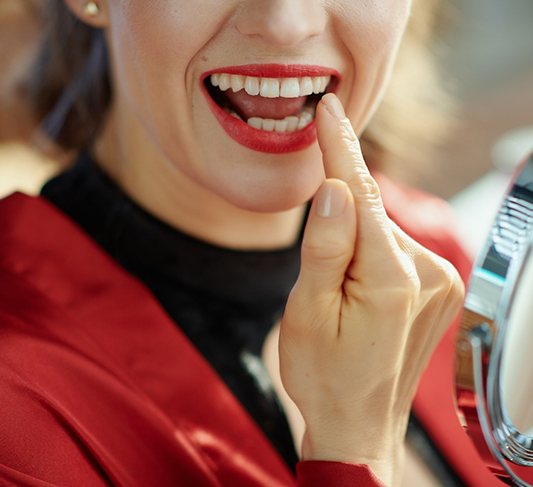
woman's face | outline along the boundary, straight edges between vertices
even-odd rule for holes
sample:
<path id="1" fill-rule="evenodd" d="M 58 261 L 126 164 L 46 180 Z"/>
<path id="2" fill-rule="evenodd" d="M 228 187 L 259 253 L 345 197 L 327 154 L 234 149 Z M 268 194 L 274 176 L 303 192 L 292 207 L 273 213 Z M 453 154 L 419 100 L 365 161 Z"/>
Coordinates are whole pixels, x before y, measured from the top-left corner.
<path id="1" fill-rule="evenodd" d="M 313 107 L 320 95 L 308 96 L 309 91 L 335 90 L 359 134 L 375 109 L 386 83 L 409 14 L 410 0 L 107 0 L 105 26 L 111 53 L 117 109 L 125 112 L 122 116 L 134 117 L 151 142 L 171 165 L 197 184 L 238 207 L 255 211 L 279 211 L 300 205 L 312 196 L 324 178 L 322 162 L 312 121 Z M 237 120 L 229 111 L 239 114 Z"/>

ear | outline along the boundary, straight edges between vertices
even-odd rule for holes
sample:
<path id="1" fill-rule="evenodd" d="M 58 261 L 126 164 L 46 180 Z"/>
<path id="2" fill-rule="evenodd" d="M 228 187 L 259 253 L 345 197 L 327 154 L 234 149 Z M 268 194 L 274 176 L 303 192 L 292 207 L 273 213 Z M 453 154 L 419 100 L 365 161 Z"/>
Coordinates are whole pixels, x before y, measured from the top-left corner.
<path id="1" fill-rule="evenodd" d="M 65 4 L 73 14 L 83 22 L 95 28 L 104 28 L 108 26 L 108 6 L 106 0 L 63 0 Z"/>

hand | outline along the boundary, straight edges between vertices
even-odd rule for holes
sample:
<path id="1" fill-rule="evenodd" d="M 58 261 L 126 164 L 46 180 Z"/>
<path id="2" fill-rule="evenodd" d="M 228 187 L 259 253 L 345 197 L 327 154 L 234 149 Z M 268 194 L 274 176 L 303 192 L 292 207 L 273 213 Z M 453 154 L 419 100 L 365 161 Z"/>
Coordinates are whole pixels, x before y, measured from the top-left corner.
<path id="1" fill-rule="evenodd" d="M 327 178 L 315 196 L 303 239 L 301 272 L 289 297 L 281 324 L 279 346 L 281 380 L 287 392 L 302 414 L 306 427 L 302 450 L 302 459 L 332 460 L 369 464 L 387 485 L 392 485 L 401 458 L 408 416 L 420 376 L 442 334 L 460 309 L 464 293 L 462 281 L 451 264 L 415 242 L 390 220 L 385 212 L 377 184 L 368 171 L 356 136 L 336 96 L 328 93 L 317 106 L 317 130 Z"/>

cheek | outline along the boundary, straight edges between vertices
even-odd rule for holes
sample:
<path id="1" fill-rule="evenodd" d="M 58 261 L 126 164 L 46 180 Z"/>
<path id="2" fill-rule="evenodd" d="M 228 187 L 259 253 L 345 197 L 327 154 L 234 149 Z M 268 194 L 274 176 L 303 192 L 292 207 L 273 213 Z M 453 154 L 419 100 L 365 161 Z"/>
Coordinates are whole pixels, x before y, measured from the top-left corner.
<path id="1" fill-rule="evenodd" d="M 187 102 L 193 81 L 190 64 L 219 28 L 219 23 L 224 21 L 230 3 L 217 0 L 117 0 L 111 7 L 110 37 L 116 93 L 131 113 L 135 114 L 147 131 L 161 146 L 164 138 L 172 138 L 160 127 L 167 127 L 167 131 L 175 138 L 188 129 L 187 125 L 190 115 L 190 106 Z"/>
<path id="2" fill-rule="evenodd" d="M 211 34 L 217 30 L 217 22 L 224 18 L 224 7 L 219 7 L 221 2 L 214 0 L 142 0 L 123 0 L 118 2 L 112 10 L 111 25 L 124 42 L 130 43 L 132 48 L 138 51 L 138 55 L 152 64 L 165 61 L 190 58 L 190 54 L 197 51 L 209 38 Z"/>
<path id="3" fill-rule="evenodd" d="M 338 16 L 339 20 L 338 31 L 347 49 L 352 62 L 354 75 L 346 89 L 346 110 L 358 133 L 362 132 L 378 105 L 386 86 L 409 15 L 412 0 L 383 0 L 381 1 L 346 1 L 343 13 Z"/>
<path id="4" fill-rule="evenodd" d="M 362 1 L 346 0 L 336 13 L 341 33 L 348 47 L 360 48 L 365 53 L 379 53 L 393 48 L 398 42 L 405 28 L 412 4 L 411 0 L 382 0 Z"/>

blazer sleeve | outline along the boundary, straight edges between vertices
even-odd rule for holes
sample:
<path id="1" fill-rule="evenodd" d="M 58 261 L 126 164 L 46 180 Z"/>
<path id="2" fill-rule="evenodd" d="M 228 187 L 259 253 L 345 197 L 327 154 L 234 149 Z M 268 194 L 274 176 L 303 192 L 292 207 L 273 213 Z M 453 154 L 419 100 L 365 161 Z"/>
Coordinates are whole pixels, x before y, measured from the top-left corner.
<path id="1" fill-rule="evenodd" d="M 302 461 L 297 464 L 296 472 L 297 476 L 297 487 L 386 487 L 372 471 L 368 465 L 360 464 L 352 464 L 340 462 L 328 461 Z"/>
<path id="2" fill-rule="evenodd" d="M 337 462 L 321 461 L 303 461 L 298 463 L 297 468 L 297 487 L 385 487 L 383 483 L 376 477 L 367 465 L 360 465 Z M 0 485 L 8 487 L 56 487 L 56 485 L 15 470 L 4 465 L 0 464 Z"/>

